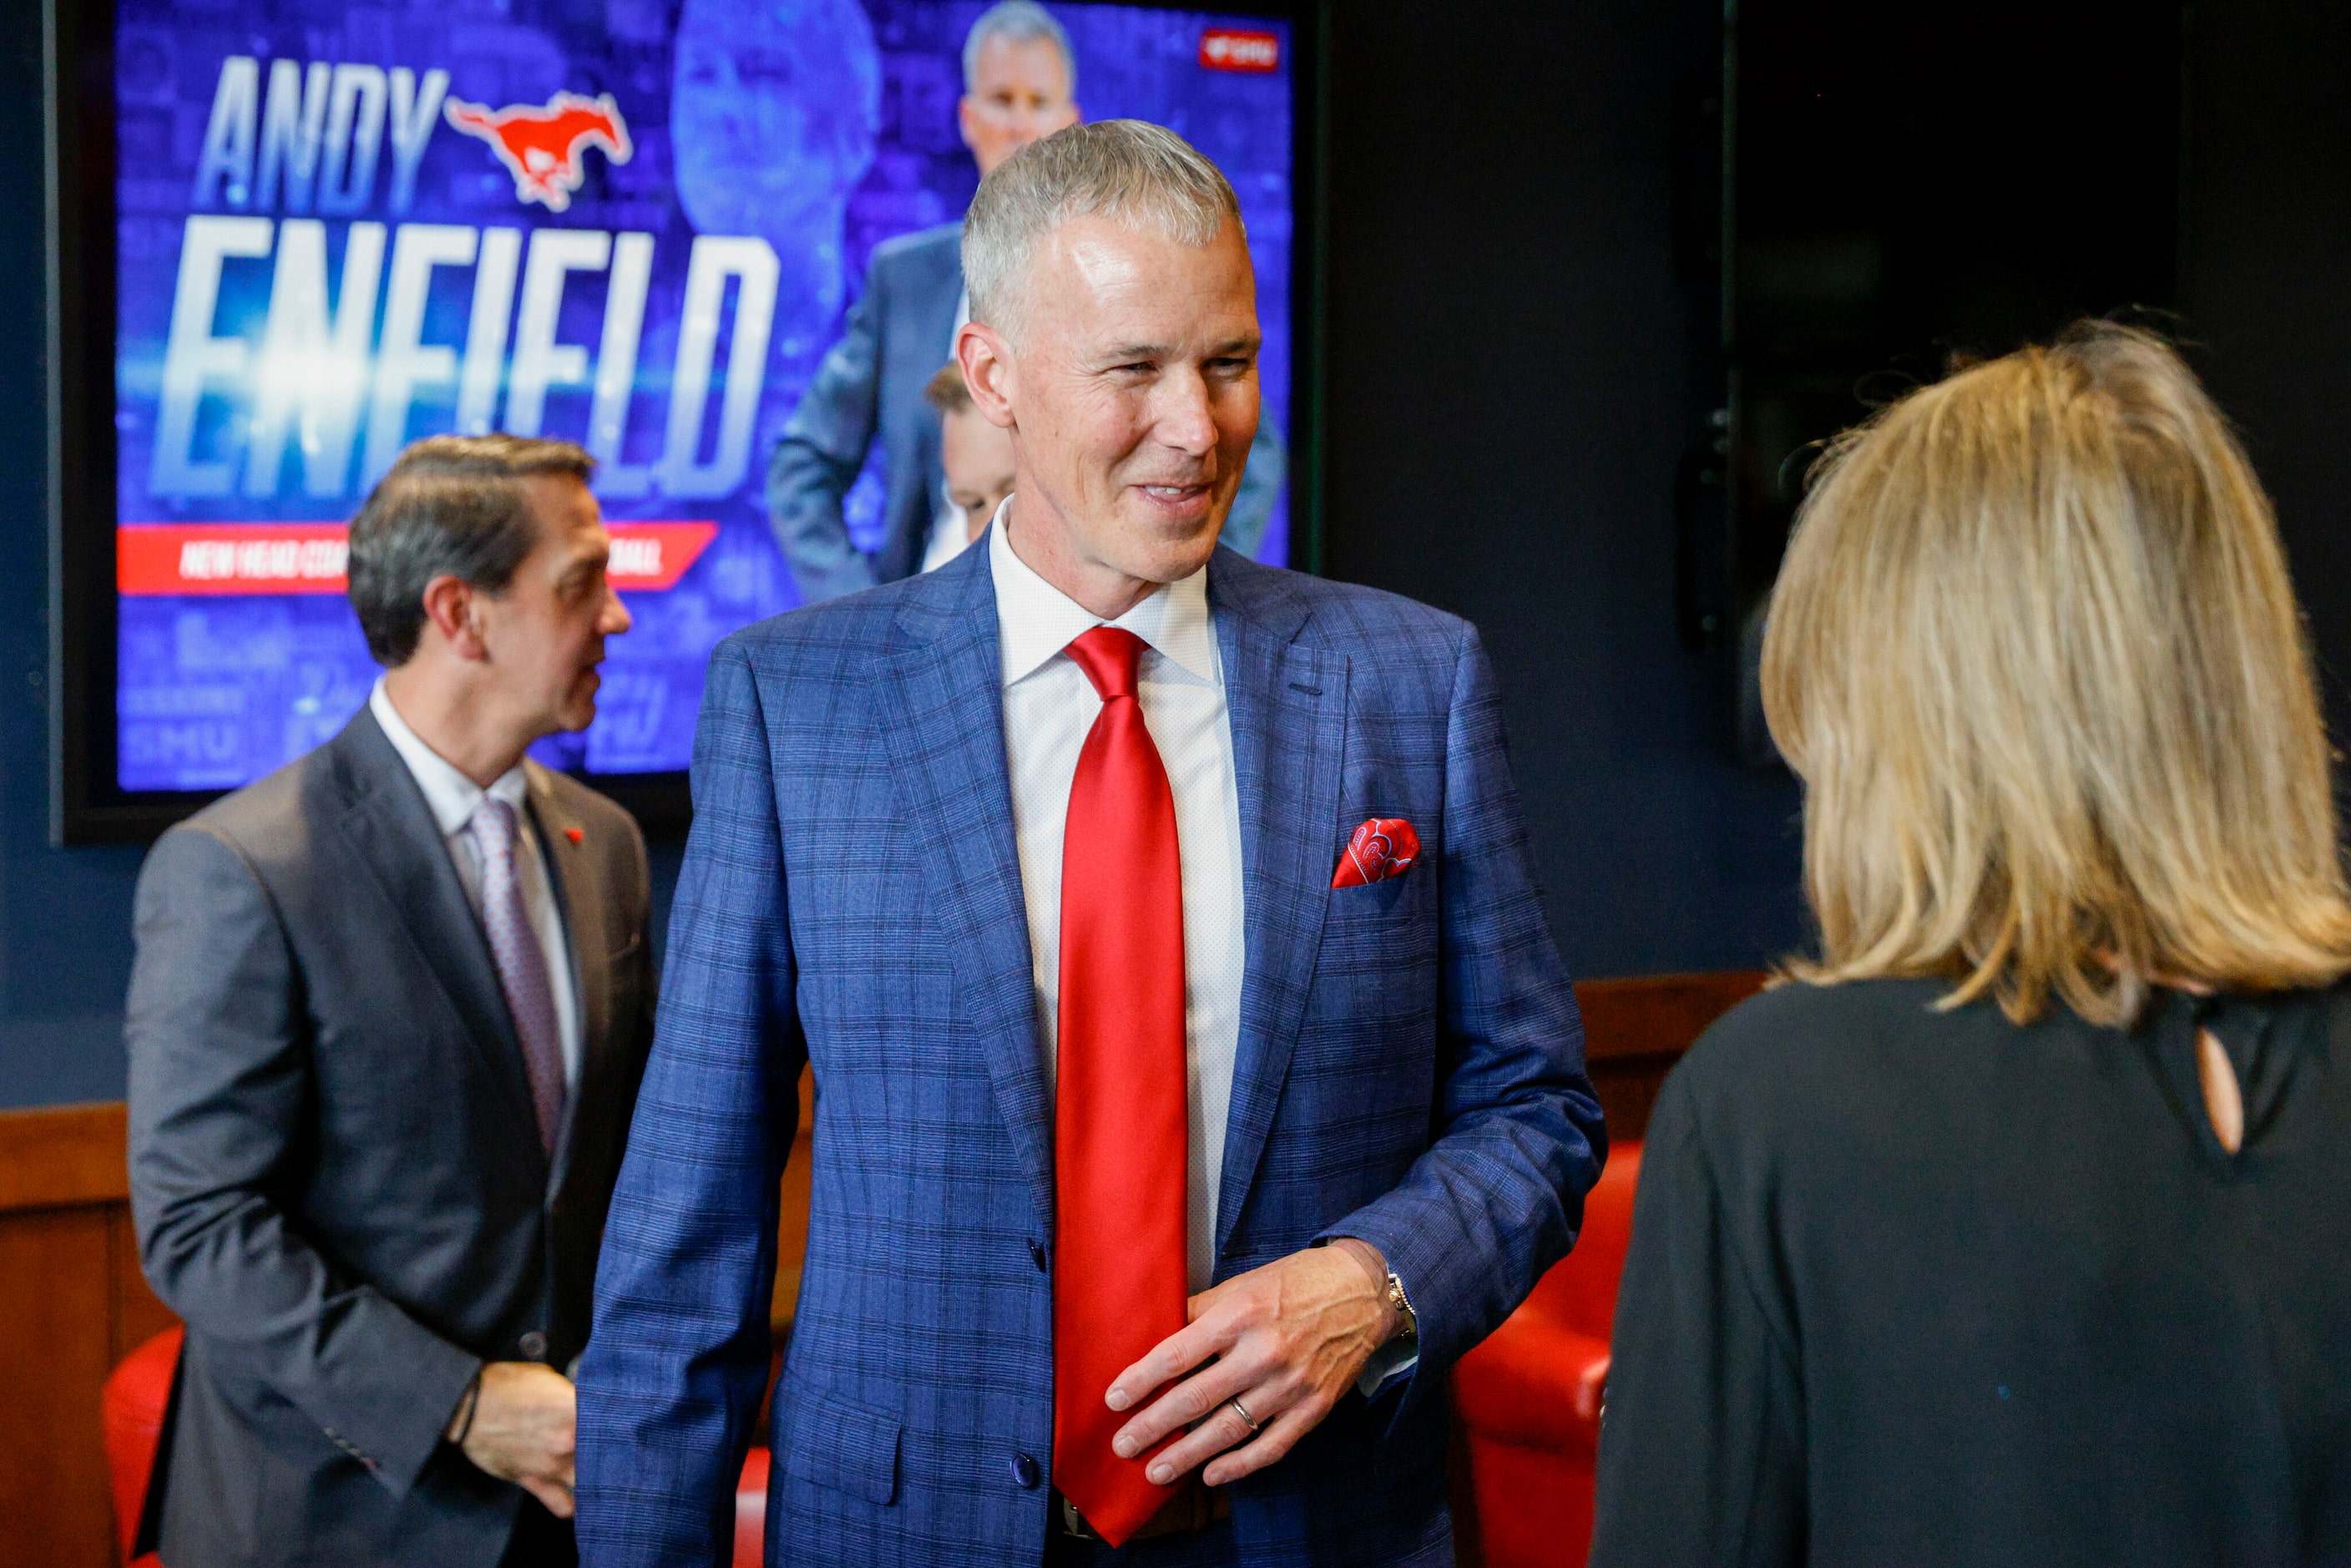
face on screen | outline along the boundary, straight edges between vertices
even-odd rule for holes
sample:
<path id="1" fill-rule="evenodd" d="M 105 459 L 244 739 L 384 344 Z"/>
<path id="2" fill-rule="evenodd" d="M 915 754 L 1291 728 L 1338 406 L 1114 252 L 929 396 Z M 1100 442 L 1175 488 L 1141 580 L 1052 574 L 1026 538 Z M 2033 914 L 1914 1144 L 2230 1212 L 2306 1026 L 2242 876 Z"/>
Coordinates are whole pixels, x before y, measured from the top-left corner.
<path id="1" fill-rule="evenodd" d="M 1173 582 L 1205 565 L 1231 505 L 1259 418 L 1258 357 L 1260 341 L 1250 257 L 1240 232 L 1228 223 L 1209 246 L 1198 246 L 1089 217 L 1061 225 L 1038 248 L 1004 376 L 993 378 L 1012 423 L 1022 469 L 1012 526 L 1022 538 L 1050 529 L 1080 566 L 1151 582 Z"/>
<path id="2" fill-rule="evenodd" d="M 1019 148 L 1078 121 L 1080 112 L 1063 57 L 1055 42 L 1043 38 L 1015 40 L 998 35 L 987 38 L 978 52 L 972 87 L 960 101 L 959 119 L 963 139 L 970 148 L 983 177 Z"/>
<path id="3" fill-rule="evenodd" d="M 680 205 L 698 233 L 768 238 L 784 269 L 786 314 L 802 301 L 820 318 L 840 303 L 842 221 L 848 197 L 862 180 L 875 155 L 881 65 L 870 23 L 855 0 L 685 0 L 678 23 L 670 110 L 672 156 Z"/>
<path id="4" fill-rule="evenodd" d="M 499 695 L 528 712 L 529 729 L 541 734 L 584 729 L 594 718 L 606 638 L 626 632 L 632 620 L 607 579 L 610 544 L 596 499 L 584 484 L 567 476 L 539 476 L 522 481 L 539 537 L 503 593 L 477 601 L 480 633 L 493 666 L 500 672 Z"/>

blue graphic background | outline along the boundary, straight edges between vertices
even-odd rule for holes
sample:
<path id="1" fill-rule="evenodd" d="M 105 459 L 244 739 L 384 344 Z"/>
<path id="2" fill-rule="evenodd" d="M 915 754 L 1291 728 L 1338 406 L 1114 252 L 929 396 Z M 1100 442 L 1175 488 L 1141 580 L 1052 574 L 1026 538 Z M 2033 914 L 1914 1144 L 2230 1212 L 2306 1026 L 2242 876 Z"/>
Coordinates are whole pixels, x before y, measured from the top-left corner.
<path id="1" fill-rule="evenodd" d="M 717 538 L 673 591 L 630 595 L 636 629 L 611 644 L 596 725 L 540 747 L 554 764 L 619 774 L 684 768 L 709 649 L 729 631 L 797 602 L 759 498 L 768 450 L 856 295 L 872 248 L 885 238 L 960 217 L 978 178 L 956 129 L 962 38 L 984 6 L 977 0 L 527 0 L 409 10 L 323 0 L 268 0 L 178 7 L 135 0 L 117 11 L 120 521 L 342 521 L 363 499 L 359 462 L 340 499 L 301 496 L 292 453 L 277 497 L 176 497 L 150 493 L 158 400 L 184 226 L 223 59 L 233 55 L 313 61 L 447 69 L 450 97 L 497 107 L 543 103 L 559 89 L 614 96 L 634 143 L 626 165 L 586 152 L 586 181 L 561 215 L 517 204 L 513 181 L 486 143 L 440 124 L 424 152 L 410 209 L 388 214 L 389 146 L 360 221 L 643 231 L 654 235 L 654 262 L 623 459 L 643 464 L 659 448 L 688 254 L 696 232 L 761 235 L 778 252 L 782 277 L 751 459 L 740 487 L 718 500 L 604 496 L 607 518 L 715 519 Z M 126 789 L 219 789 L 248 782 L 329 737 L 364 699 L 376 674 L 347 602 L 338 595 L 120 597 L 118 781 Z M 1220 165 L 1238 191 L 1258 272 L 1266 413 L 1286 433 L 1290 421 L 1292 163 L 1288 24 L 1229 14 L 1054 3 L 1079 57 L 1078 97 L 1089 118 L 1142 118 L 1176 129 Z M 259 342 L 269 298 L 269 260 L 227 262 L 212 331 Z M 1273 32 L 1283 40 L 1279 73 L 1212 73 L 1196 64 L 1200 32 L 1217 25 Z M 458 348 L 465 340 L 474 269 L 450 267 L 434 272 L 423 340 Z M 597 349 L 606 275 L 580 272 L 565 288 L 557 340 Z M 203 402 L 193 455 L 214 456 L 244 415 L 235 400 L 216 392 Z M 549 392 L 542 434 L 583 440 L 590 394 L 561 387 Z M 880 484 L 872 466 L 850 497 L 852 535 L 866 549 L 879 542 Z M 453 428 L 455 391 L 421 392 L 406 437 Z M 1287 559 L 1287 502 L 1276 508 L 1259 557 Z M 329 278 L 339 281 L 350 218 L 327 219 Z"/>

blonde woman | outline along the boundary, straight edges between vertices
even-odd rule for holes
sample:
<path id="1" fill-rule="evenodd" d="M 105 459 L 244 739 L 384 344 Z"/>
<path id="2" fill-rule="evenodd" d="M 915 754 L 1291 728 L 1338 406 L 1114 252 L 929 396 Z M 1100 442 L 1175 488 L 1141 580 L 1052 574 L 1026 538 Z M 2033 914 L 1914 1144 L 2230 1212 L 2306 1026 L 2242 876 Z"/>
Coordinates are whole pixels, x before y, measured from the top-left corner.
<path id="1" fill-rule="evenodd" d="M 2351 1563 L 2351 925 L 2309 658 L 2272 513 L 2241 448 L 2185 365 L 2149 335 L 2095 325 L 1917 392 L 1836 444 L 1808 499 L 1771 604 L 1761 673 L 1771 732 L 1806 786 L 1806 880 L 1821 954 L 1717 1025 L 1670 1079 L 1650 1127 L 1600 1455 L 1595 1564 L 2267 1564 Z"/>

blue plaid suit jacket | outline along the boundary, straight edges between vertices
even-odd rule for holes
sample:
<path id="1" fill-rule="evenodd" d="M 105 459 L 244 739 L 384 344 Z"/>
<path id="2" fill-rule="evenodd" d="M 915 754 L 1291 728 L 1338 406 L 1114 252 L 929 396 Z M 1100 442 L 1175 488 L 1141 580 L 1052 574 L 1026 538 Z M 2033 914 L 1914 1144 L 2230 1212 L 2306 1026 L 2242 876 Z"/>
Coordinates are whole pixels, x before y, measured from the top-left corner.
<path id="1" fill-rule="evenodd" d="M 984 545 L 943 570 L 759 623 L 721 643 L 712 663 L 694 757 L 695 821 L 673 916 L 658 1029 L 603 1246 L 592 1339 L 580 1373 L 579 1540 L 590 1568 L 726 1562 L 736 1478 L 764 1388 L 780 1166 L 796 1134 L 798 1073 L 814 1063 L 813 1207 L 801 1295 L 773 1416 L 769 1563 L 1035 1567 L 1046 1540 L 1051 1431 L 1052 1114 L 1042 1064 L 1002 731 L 998 625 Z M 1422 1332 L 1417 1368 L 1366 1401 L 1353 1393 L 1280 1464 L 1235 1485 L 1231 1528 L 1139 1544 L 1153 1563 L 1447 1563 L 1445 1375 L 1570 1247 L 1605 1147 L 1571 988 L 1538 905 L 1489 665 L 1469 624 L 1397 597 L 1263 567 L 1220 548 L 1208 586 L 1227 678 L 1247 879 L 1243 1018 L 1219 1207 L 1219 1280 L 1342 1233 L 1376 1244 L 1408 1286 Z M 1329 883 L 1352 829 L 1370 816 L 1406 817 L 1422 837 L 1422 860 L 1400 879 L 1336 891 Z"/>

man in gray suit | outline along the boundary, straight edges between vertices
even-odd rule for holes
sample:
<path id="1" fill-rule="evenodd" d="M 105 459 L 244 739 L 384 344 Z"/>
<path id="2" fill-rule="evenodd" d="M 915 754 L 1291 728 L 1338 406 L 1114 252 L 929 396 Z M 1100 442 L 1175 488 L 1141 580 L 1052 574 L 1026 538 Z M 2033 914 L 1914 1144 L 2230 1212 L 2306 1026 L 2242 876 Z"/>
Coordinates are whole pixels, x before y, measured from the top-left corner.
<path id="1" fill-rule="evenodd" d="M 626 811 L 523 756 L 532 740 L 591 720 L 605 640 L 631 624 L 605 574 L 609 541 L 586 482 L 591 460 L 568 444 L 497 435 L 418 442 L 387 473 L 351 526 L 350 591 L 371 652 L 388 667 L 367 704 L 333 741 L 168 831 L 149 856 L 137 890 L 137 956 L 128 1007 L 131 1197 L 147 1275 L 189 1331 L 158 1470 L 162 1556 L 175 1568 L 312 1563 L 458 1568 L 569 1563 L 574 1396 L 566 1371 L 586 1344 L 596 1256 L 650 1041 L 654 998 L 643 841 Z"/>
<path id="2" fill-rule="evenodd" d="M 844 335 L 825 358 L 771 454 L 766 495 L 772 526 L 805 604 L 907 577 L 953 556 L 955 517 L 940 498 L 939 417 L 925 400 L 925 386 L 953 354 L 955 335 L 967 316 L 959 220 L 883 242 L 870 258 L 863 292 L 849 312 Z M 1065 30 L 1037 0 L 1000 0 L 976 20 L 965 39 L 959 129 L 983 179 L 1018 149 L 1080 120 L 1075 57 Z M 1244 555 L 1255 552 L 1287 468 L 1281 440 L 1269 418 L 1262 421 L 1222 538 Z M 883 447 L 885 533 L 870 556 L 851 541 L 841 506 L 878 433 Z"/>

